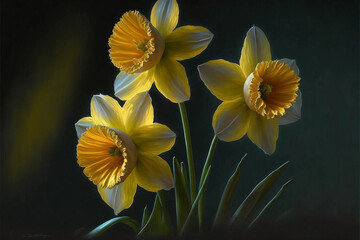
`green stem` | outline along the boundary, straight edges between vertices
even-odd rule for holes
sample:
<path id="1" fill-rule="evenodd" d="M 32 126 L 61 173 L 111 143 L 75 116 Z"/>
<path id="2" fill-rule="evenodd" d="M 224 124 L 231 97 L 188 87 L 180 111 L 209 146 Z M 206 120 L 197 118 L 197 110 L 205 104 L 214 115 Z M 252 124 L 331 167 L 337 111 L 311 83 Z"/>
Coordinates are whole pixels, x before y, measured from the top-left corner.
<path id="1" fill-rule="evenodd" d="M 195 199 L 196 195 L 196 182 L 194 164 L 192 148 L 190 132 L 188 119 L 186 109 L 184 102 L 178 103 L 179 107 L 183 126 L 185 142 L 187 153 L 187 157 L 189 170 L 190 188 L 191 202 L 193 203 Z"/>
<path id="2" fill-rule="evenodd" d="M 200 185 L 201 187 L 204 181 L 205 177 L 205 176 L 211 164 L 212 159 L 214 154 L 215 148 L 217 144 L 218 139 L 216 135 L 215 135 L 212 141 L 209 149 L 207 158 L 205 163 L 203 167 L 202 173 L 199 186 Z M 198 214 L 199 228 L 200 232 L 202 230 L 203 208 L 203 196 L 205 195 L 202 195 L 199 200 L 198 207 Z"/>

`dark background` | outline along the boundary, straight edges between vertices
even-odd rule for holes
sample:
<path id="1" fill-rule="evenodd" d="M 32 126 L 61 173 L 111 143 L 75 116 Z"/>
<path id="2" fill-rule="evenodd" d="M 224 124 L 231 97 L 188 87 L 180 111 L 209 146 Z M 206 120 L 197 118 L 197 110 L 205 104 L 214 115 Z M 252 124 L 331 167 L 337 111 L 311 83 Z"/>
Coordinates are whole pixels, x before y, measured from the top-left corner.
<path id="1" fill-rule="evenodd" d="M 191 101 L 186 103 L 190 120 L 197 176 L 204 161 L 213 135 L 211 124 L 212 116 L 220 101 L 211 95 L 198 76 L 196 66 L 209 60 L 222 58 L 232 62 L 238 62 L 245 34 L 254 23 L 266 33 L 270 43 L 273 59 L 295 58 L 300 69 L 303 102 L 302 119 L 296 123 L 281 127 L 276 152 L 269 158 L 246 137 L 231 143 L 219 142 L 213 161 L 213 166 L 205 201 L 205 223 L 209 225 L 226 182 L 244 153 L 248 154 L 234 201 L 234 210 L 260 180 L 288 159 L 290 164 L 266 199 L 269 200 L 287 179 L 295 179 L 281 198 L 266 215 L 259 232 L 271 229 L 275 236 L 284 236 L 288 239 L 332 238 L 337 239 L 359 239 L 359 8 L 358 1 L 186 1 L 179 0 L 180 13 L 179 25 L 197 25 L 206 27 L 215 34 L 208 48 L 199 56 L 182 62 L 186 69 L 191 88 Z M 118 72 L 109 59 L 107 42 L 113 27 L 124 12 L 136 9 L 149 18 L 154 1 L 96 1 L 90 2 L 38 1 L 1 1 L 1 235 L 8 239 L 67 239 L 78 236 L 114 216 L 112 210 L 102 201 L 93 184 L 89 182 L 76 162 L 76 148 L 77 140 L 74 124 L 79 118 L 90 115 L 90 100 L 93 94 L 103 93 L 113 96 L 113 82 Z M 176 145 L 171 151 L 162 155 L 170 163 L 173 155 L 186 162 L 185 150 L 178 106 L 169 102 L 153 87 L 150 92 L 155 110 L 155 121 L 165 124 L 178 134 Z M 133 206 L 121 214 L 139 219 L 146 204 L 152 207 L 154 195 L 139 188 Z M 129 228 L 120 224 L 109 231 L 108 238 L 131 235 Z M 174 203 L 173 190 L 166 194 L 170 206 Z"/>

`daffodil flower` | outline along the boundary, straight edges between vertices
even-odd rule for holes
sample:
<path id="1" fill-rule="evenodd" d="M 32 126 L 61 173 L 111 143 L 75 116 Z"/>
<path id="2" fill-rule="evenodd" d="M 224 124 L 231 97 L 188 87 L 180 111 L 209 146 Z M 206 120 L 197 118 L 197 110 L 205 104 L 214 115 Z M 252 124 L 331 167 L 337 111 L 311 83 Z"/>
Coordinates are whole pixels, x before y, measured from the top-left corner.
<path id="1" fill-rule="evenodd" d="M 301 114 L 301 94 L 299 88 L 299 70 L 294 60 L 287 59 L 275 60 L 271 60 L 270 45 L 264 33 L 260 28 L 253 26 L 247 33 L 243 46 L 240 59 L 240 64 L 231 63 L 221 59 L 210 61 L 198 67 L 199 73 L 202 80 L 212 93 L 223 102 L 217 109 L 214 114 L 212 123 L 216 136 L 223 141 L 234 141 L 243 137 L 246 133 L 251 140 L 266 153 L 270 155 L 275 151 L 279 131 L 277 126 L 294 122 L 300 118 Z"/>
<path id="2" fill-rule="evenodd" d="M 151 13 L 151 22 L 137 11 L 130 11 L 125 13 L 114 27 L 112 35 L 109 40 L 110 51 L 110 57 L 114 65 L 122 71 L 118 74 L 114 83 L 115 95 L 122 100 L 126 100 L 131 98 L 138 93 L 148 91 L 154 82 L 158 90 L 167 98 L 171 101 L 177 103 L 184 102 L 190 98 L 190 88 L 184 67 L 177 61 L 188 59 L 194 57 L 202 52 L 208 45 L 214 35 L 204 27 L 196 26 L 185 26 L 174 29 L 178 22 L 179 9 L 176 0 L 158 0 L 153 7 Z"/>
<path id="3" fill-rule="evenodd" d="M 154 114 L 150 96 L 146 93 L 139 93 L 125 103 L 122 108 L 115 99 L 105 95 L 94 95 L 91 102 L 91 117 L 86 117 L 79 120 L 75 125 L 77 133 L 79 139 L 77 147 L 77 152 L 78 164 L 84 168 L 84 174 L 96 185 L 103 200 L 112 208 L 116 214 L 131 206 L 138 185 L 149 191 L 154 192 L 164 189 L 168 190 L 173 187 L 173 180 L 171 171 L 167 162 L 157 155 L 161 153 L 170 150 L 175 141 L 175 134 L 167 127 L 161 124 L 153 122 Z"/>

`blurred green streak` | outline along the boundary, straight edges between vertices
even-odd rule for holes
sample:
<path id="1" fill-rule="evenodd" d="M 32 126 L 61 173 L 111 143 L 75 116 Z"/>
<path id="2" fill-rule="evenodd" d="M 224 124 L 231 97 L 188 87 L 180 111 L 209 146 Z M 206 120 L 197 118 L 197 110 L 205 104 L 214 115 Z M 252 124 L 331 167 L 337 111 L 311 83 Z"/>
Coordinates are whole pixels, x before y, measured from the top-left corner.
<path id="1" fill-rule="evenodd" d="M 79 81 L 79 69 L 81 69 L 81 64 L 85 64 L 83 61 L 86 46 L 84 45 L 87 31 L 79 25 L 74 17 L 70 17 L 65 21 L 50 29 L 48 35 L 42 38 L 42 42 L 32 43 L 38 51 L 33 51 L 33 61 L 29 60 L 26 64 L 31 68 L 29 76 L 21 76 L 18 72 L 14 74 L 14 78 L 18 83 L 10 96 L 8 107 L 9 120 L 7 132 L 5 136 L 6 154 L 4 167 L 5 183 L 7 187 L 14 187 L 23 181 L 25 176 L 37 174 L 46 171 L 45 167 L 49 165 L 43 161 L 50 161 L 53 159 L 46 159 L 50 150 L 61 151 L 54 144 L 59 133 L 64 130 L 63 120 L 68 116 L 70 102 L 75 93 L 76 88 Z M 23 84 L 29 88 L 21 88 L 20 84 Z M 21 81 L 17 80 L 22 77 Z"/>

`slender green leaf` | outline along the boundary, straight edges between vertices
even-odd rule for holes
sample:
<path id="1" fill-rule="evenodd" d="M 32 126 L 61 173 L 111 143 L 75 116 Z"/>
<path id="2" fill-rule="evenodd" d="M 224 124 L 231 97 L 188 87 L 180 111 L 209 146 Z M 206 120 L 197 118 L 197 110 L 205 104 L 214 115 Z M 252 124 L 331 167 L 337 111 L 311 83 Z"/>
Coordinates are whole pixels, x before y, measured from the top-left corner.
<path id="1" fill-rule="evenodd" d="M 189 196 L 186 185 L 184 185 L 185 181 L 184 176 L 181 171 L 180 166 L 175 156 L 173 159 L 173 170 L 174 176 L 175 194 L 176 208 L 177 222 L 177 229 L 180 230 L 184 223 L 189 212 L 191 205 L 190 199 Z"/>
<path id="2" fill-rule="evenodd" d="M 209 166 L 208 170 L 205 177 L 203 184 L 199 186 L 201 186 L 199 191 L 193 203 L 190 211 L 182 228 L 180 232 L 180 234 L 182 234 L 186 232 L 189 227 L 191 222 L 192 222 L 191 219 L 193 219 L 197 205 L 199 200 L 203 194 L 208 181 L 209 174 L 211 169 L 211 166 Z"/>
<path id="3" fill-rule="evenodd" d="M 214 222 L 214 225 L 223 224 L 227 224 L 229 220 L 229 215 L 230 209 L 235 191 L 239 180 L 240 174 L 241 171 L 245 161 L 244 160 L 247 155 L 246 153 L 239 162 L 236 169 L 233 174 L 229 179 L 225 188 L 220 202 L 218 208 Z"/>
<path id="4" fill-rule="evenodd" d="M 186 190 L 186 192 L 190 199 L 188 185 L 189 184 L 188 180 L 188 176 L 185 164 L 182 162 L 180 163 L 181 167 L 181 172 L 182 176 L 183 184 Z"/>
<path id="5" fill-rule="evenodd" d="M 149 211 L 147 205 L 146 205 L 144 209 L 143 214 L 141 226 L 142 229 L 148 221 L 149 219 Z"/>
<path id="6" fill-rule="evenodd" d="M 203 184 L 205 176 L 211 163 L 215 150 L 216 145 L 218 140 L 217 136 L 215 135 L 211 143 L 208 153 L 207 158 L 204 164 L 201 177 L 200 180 L 200 186 Z M 199 200 L 198 207 L 198 213 L 199 229 L 201 232 L 202 228 L 203 209 L 203 196 L 201 196 Z"/>
<path id="7" fill-rule="evenodd" d="M 184 133 L 185 144 L 186 148 L 188 164 L 189 172 L 190 187 L 190 191 L 191 201 L 193 202 L 195 198 L 196 192 L 196 180 L 193 155 L 191 140 L 189 123 L 185 104 L 186 103 L 182 102 L 178 104 L 181 116 Z"/>
<path id="8" fill-rule="evenodd" d="M 200 185 L 204 182 L 207 171 L 211 164 L 212 158 L 214 154 L 215 149 L 218 139 L 215 135 L 211 143 L 208 153 L 207 158 L 203 167 L 202 174 L 200 180 Z"/>
<path id="9" fill-rule="evenodd" d="M 170 234 L 171 231 L 172 233 L 172 224 L 169 212 L 167 206 L 164 196 L 164 191 L 162 190 L 160 191 L 158 191 L 157 194 L 159 198 L 160 203 L 162 211 L 162 220 L 164 224 L 163 227 L 167 227 Z"/>
<path id="10" fill-rule="evenodd" d="M 270 200 L 258 215 L 251 223 L 249 226 L 249 228 L 253 226 L 263 215 L 273 204 L 276 200 L 280 198 L 280 197 L 283 193 L 287 187 L 290 182 L 291 184 L 292 180 L 292 179 L 290 180 L 284 184 L 274 197 Z"/>
<path id="11" fill-rule="evenodd" d="M 162 206 L 160 202 L 160 197 L 158 193 L 155 198 L 153 209 L 149 218 L 149 219 L 145 225 L 140 231 L 137 236 L 164 236 L 169 234 L 170 232 L 171 227 L 169 227 L 169 223 L 164 219 L 166 219 Z"/>
<path id="12" fill-rule="evenodd" d="M 127 225 L 133 229 L 136 233 L 139 231 L 139 223 L 135 220 L 127 216 L 121 216 L 123 217 L 118 217 L 111 219 L 100 225 L 86 235 L 87 240 L 88 239 L 91 239 L 99 236 L 105 232 L 108 229 L 117 223 L 123 223 Z"/>
<path id="13" fill-rule="evenodd" d="M 234 214 L 231 221 L 232 224 L 242 225 L 246 222 L 256 206 L 276 180 L 280 175 L 280 174 L 285 167 L 289 162 L 286 162 L 278 168 L 272 172 L 259 183 L 258 183 L 252 191 L 242 203 L 238 208 Z"/>

